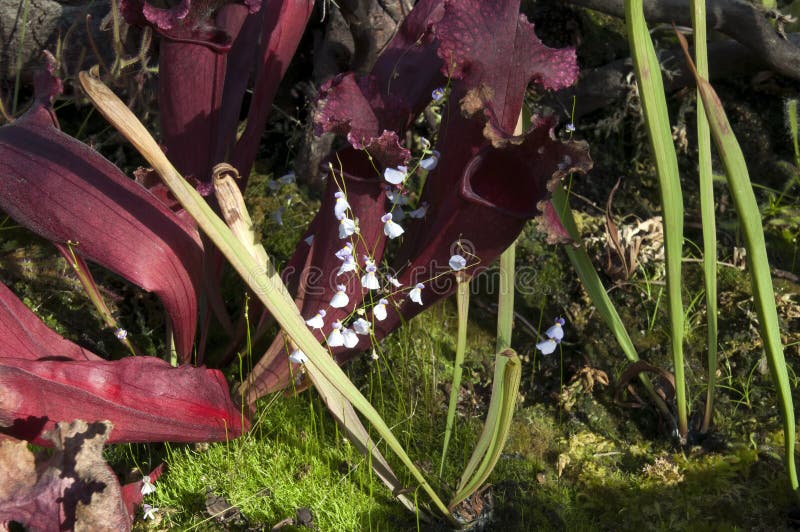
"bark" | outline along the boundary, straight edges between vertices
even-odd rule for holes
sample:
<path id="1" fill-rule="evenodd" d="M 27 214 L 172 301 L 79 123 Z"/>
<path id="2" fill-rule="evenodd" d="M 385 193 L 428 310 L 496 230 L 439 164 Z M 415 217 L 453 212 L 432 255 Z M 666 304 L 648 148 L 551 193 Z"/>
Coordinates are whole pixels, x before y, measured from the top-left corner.
<path id="1" fill-rule="evenodd" d="M 109 61 L 111 54 L 111 32 L 104 32 L 99 29 L 102 20 L 110 11 L 109 3 L 83 0 L 0 0 L 0 80 L 15 80 L 18 69 L 24 82 L 30 80 L 32 70 L 41 63 L 40 54 L 44 49 L 56 54 L 60 39 L 62 52 L 58 58 L 66 72 L 73 73 L 82 67 L 97 63 L 97 59 L 89 43 L 89 30 L 101 53 L 107 54 L 104 60 Z M 88 31 L 86 21 L 87 15 L 91 16 Z M 27 2 L 27 19 L 24 11 Z"/>

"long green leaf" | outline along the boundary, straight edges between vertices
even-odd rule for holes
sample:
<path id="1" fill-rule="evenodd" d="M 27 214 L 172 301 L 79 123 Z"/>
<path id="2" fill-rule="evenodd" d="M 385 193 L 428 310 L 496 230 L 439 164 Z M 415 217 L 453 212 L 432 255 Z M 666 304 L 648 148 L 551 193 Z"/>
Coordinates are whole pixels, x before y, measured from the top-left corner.
<path id="1" fill-rule="evenodd" d="M 224 222 L 218 217 L 194 188 L 189 185 L 172 165 L 148 131 L 116 95 L 98 79 L 86 72 L 80 72 L 79 77 L 84 90 L 101 113 L 145 158 L 158 173 L 176 198 L 218 248 L 294 342 L 308 357 L 307 365 L 314 365 L 353 405 L 374 427 L 390 448 L 413 475 L 445 518 L 452 519 L 447 508 L 413 462 L 377 411 L 352 383 L 308 329 L 291 296 L 271 262 L 263 264 L 254 260 L 244 245 L 238 241 Z"/>
<path id="2" fill-rule="evenodd" d="M 453 429 L 458 398 L 462 376 L 466 347 L 467 338 L 470 282 L 466 276 L 459 275 L 457 292 L 458 325 L 456 350 L 454 362 L 453 376 L 451 386 L 442 453 L 439 471 L 440 477 L 442 474 L 449 444 Z"/>
<path id="3" fill-rule="evenodd" d="M 767 356 L 773 381 L 778 393 L 778 399 L 783 421 L 786 469 L 792 489 L 797 493 L 800 486 L 795 465 L 795 421 L 791 391 L 780 333 L 780 329 L 759 207 L 752 186 L 743 153 L 729 123 L 720 100 L 711 85 L 699 75 L 688 53 L 688 45 L 684 37 L 677 35 L 696 80 L 710 125 L 712 136 L 725 168 L 727 184 L 733 198 L 741 223 L 744 235 L 753 293 L 761 336 Z"/>
<path id="4" fill-rule="evenodd" d="M 711 140 L 708 122 L 703 105 L 701 96 L 698 89 L 697 101 L 698 170 L 700 187 L 700 199 L 702 223 L 704 281 L 707 311 L 707 346 L 708 374 L 707 395 L 704 416 L 700 431 L 706 433 L 712 421 L 717 365 L 718 328 L 717 309 L 717 258 L 716 215 L 714 205 L 713 177 L 711 155 Z M 707 38 L 705 0 L 692 0 L 692 16 L 694 32 L 695 57 L 699 73 L 703 77 L 708 77 Z"/>
<path id="5" fill-rule="evenodd" d="M 470 459 L 463 473 L 455 494 L 449 504 L 451 509 L 475 492 L 485 482 L 499 459 L 509 433 L 517 398 L 521 376 L 521 361 L 514 351 L 509 348 L 498 354 L 496 360 L 492 394 L 486 421 L 483 430 Z"/>
<path id="6" fill-rule="evenodd" d="M 681 289 L 681 274 L 683 231 L 683 203 L 677 159 L 672 137 L 660 66 L 644 17 L 643 0 L 625 0 L 625 15 L 629 41 L 635 69 L 639 94 L 659 179 L 664 221 L 664 231 L 667 287 L 671 345 L 674 367 L 679 435 L 684 439 L 688 433 L 688 420 L 683 351 L 684 318 Z"/>

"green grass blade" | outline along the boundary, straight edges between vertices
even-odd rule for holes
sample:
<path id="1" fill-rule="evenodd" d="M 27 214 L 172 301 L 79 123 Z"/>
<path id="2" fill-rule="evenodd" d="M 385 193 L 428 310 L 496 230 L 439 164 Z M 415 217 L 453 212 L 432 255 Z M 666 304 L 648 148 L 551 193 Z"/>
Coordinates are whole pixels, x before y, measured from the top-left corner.
<path id="1" fill-rule="evenodd" d="M 101 113 L 143 156 L 159 174 L 176 198 L 223 254 L 232 266 L 262 302 L 292 340 L 308 357 L 308 365 L 314 365 L 352 404 L 372 425 L 417 481 L 444 517 L 453 520 L 447 508 L 407 454 L 402 446 L 380 415 L 349 379 L 308 329 L 291 296 L 271 262 L 260 263 L 253 259 L 248 250 L 235 236 L 193 187 L 187 183 L 169 161 L 145 127 L 114 93 L 98 79 L 82 71 L 79 75 L 84 90 Z"/>
<path id="2" fill-rule="evenodd" d="M 500 259 L 499 280 L 498 315 L 496 349 L 498 353 L 507 348 L 511 347 L 514 310 L 515 282 L 515 268 L 516 242 L 514 242 L 502 253 Z"/>
<path id="3" fill-rule="evenodd" d="M 459 279 L 457 291 L 458 326 L 456 351 L 455 356 L 451 389 L 448 408 L 439 475 L 442 475 L 448 448 L 454 425 L 456 409 L 463 369 L 467 338 L 470 280 L 459 274 Z"/>
<path id="4" fill-rule="evenodd" d="M 682 244 L 683 240 L 683 203 L 676 152 L 674 147 L 659 62 L 645 22 L 642 0 L 625 0 L 625 15 L 629 41 L 635 69 L 640 98 L 659 180 L 664 221 L 664 232 L 670 336 L 675 375 L 678 430 L 681 437 L 685 438 L 688 432 L 688 419 L 683 350 L 684 318 L 681 289 Z"/>
<path id="5" fill-rule="evenodd" d="M 798 129 L 798 99 L 789 99 L 786 103 L 786 115 L 787 123 L 792 142 L 794 152 L 795 166 L 800 168 L 800 143 Z"/>
<path id="6" fill-rule="evenodd" d="M 451 509 L 475 492 L 485 482 L 499 459 L 508 435 L 516 403 L 521 376 L 521 361 L 512 349 L 506 349 L 496 356 L 496 362 L 492 393 L 485 425 L 471 457 L 463 473 L 455 494 L 449 505 Z"/>
<path id="7" fill-rule="evenodd" d="M 613 303 L 609 297 L 595 268 L 584 246 L 577 247 L 568 245 L 563 248 L 577 273 L 592 302 L 609 328 L 610 328 L 627 359 L 635 363 L 640 360 L 632 340 Z M 568 194 L 563 186 L 559 185 L 552 193 L 552 202 L 562 224 L 575 242 L 581 242 L 581 238 L 568 201 Z M 656 393 L 646 375 L 642 372 L 639 377 L 648 394 L 666 419 L 672 419 L 672 415 L 668 406 L 661 397 Z"/>
<path id="8" fill-rule="evenodd" d="M 697 101 L 698 170 L 700 187 L 700 201 L 702 225 L 704 282 L 707 311 L 707 344 L 708 378 L 705 410 L 700 432 L 707 432 L 712 421 L 715 389 L 716 385 L 718 334 L 717 298 L 717 254 L 716 221 L 714 202 L 713 177 L 711 154 L 711 140 L 709 127 L 701 97 L 698 89 Z M 699 73 L 703 77 L 708 77 L 707 37 L 705 0 L 692 0 L 692 16 L 694 32 L 695 57 Z"/>
<path id="9" fill-rule="evenodd" d="M 754 193 L 743 154 L 729 123 L 720 100 L 711 85 L 697 73 L 688 53 L 688 45 L 684 37 L 677 34 L 695 76 L 709 122 L 713 139 L 724 165 L 728 187 L 733 198 L 744 235 L 753 293 L 760 331 L 774 384 L 778 392 L 778 400 L 783 422 L 785 451 L 785 462 L 792 490 L 797 491 L 799 486 L 795 463 L 795 422 L 790 384 L 781 340 L 779 323 L 759 207 Z"/>

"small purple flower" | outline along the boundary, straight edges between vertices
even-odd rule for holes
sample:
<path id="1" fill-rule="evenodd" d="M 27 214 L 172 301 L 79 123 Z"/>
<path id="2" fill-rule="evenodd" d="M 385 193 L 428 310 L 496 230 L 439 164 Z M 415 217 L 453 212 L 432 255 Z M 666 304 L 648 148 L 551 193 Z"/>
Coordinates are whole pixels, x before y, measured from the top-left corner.
<path id="1" fill-rule="evenodd" d="M 386 236 L 391 239 L 396 238 L 400 236 L 404 233 L 404 229 L 398 224 L 392 220 L 392 213 L 385 213 L 381 218 L 381 220 L 384 224 L 383 231 Z"/>
<path id="2" fill-rule="evenodd" d="M 414 302 L 420 305 L 424 305 L 421 297 L 421 290 L 424 289 L 424 284 L 418 283 L 409 293 L 409 299 Z"/>
<path id="3" fill-rule="evenodd" d="M 465 258 L 459 254 L 453 254 L 449 260 L 449 264 L 450 268 L 454 271 L 458 271 L 463 270 L 466 266 L 467 262 Z"/>
<path id="4" fill-rule="evenodd" d="M 347 242 L 340 250 L 335 253 L 335 255 L 339 260 L 344 261 L 349 257 L 352 257 L 353 245 L 351 242 Z"/>
<path id="5" fill-rule="evenodd" d="M 427 171 L 431 171 L 435 169 L 438 164 L 438 161 L 440 157 L 440 153 L 435 149 L 430 156 L 420 161 L 420 167 Z"/>
<path id="6" fill-rule="evenodd" d="M 423 202 L 418 208 L 414 210 L 409 212 L 408 215 L 411 218 L 419 219 L 424 218 L 427 212 L 428 208 L 428 202 Z"/>
<path id="7" fill-rule="evenodd" d="M 439 87 L 439 88 L 434 89 L 431 94 L 431 96 L 433 100 L 438 102 L 439 101 L 444 97 L 445 93 L 444 88 Z"/>
<path id="8" fill-rule="evenodd" d="M 327 315 L 325 310 L 321 309 L 311 318 L 305 321 L 308 326 L 314 329 L 322 329 L 324 326 L 324 322 L 323 318 Z"/>
<path id="9" fill-rule="evenodd" d="M 396 168 L 387 168 L 384 172 L 384 176 L 385 180 L 391 184 L 395 185 L 399 185 L 403 183 L 407 176 L 407 166 L 399 166 Z"/>
<path id="10" fill-rule="evenodd" d="M 559 342 L 551 338 L 542 341 L 536 344 L 536 347 L 542 354 L 547 355 L 552 354 L 556 348 Z"/>
<path id="11" fill-rule="evenodd" d="M 346 292 L 346 285 L 337 285 L 337 291 L 330 301 L 330 306 L 334 308 L 342 308 L 346 306 L 349 302 L 349 298 Z"/>
<path id="12" fill-rule="evenodd" d="M 565 127 L 565 131 L 570 134 L 575 132 L 576 130 L 576 126 L 573 124 L 575 123 L 569 122 Z"/>
<path id="13" fill-rule="evenodd" d="M 304 352 L 299 349 L 295 349 L 289 356 L 289 360 L 293 363 L 298 364 L 305 364 L 308 360 L 307 356 Z"/>
<path id="14" fill-rule="evenodd" d="M 351 324 L 356 334 L 364 335 L 368 335 L 370 332 L 371 326 L 370 322 L 362 318 L 359 318 Z"/>
<path id="15" fill-rule="evenodd" d="M 380 284 L 375 273 L 377 269 L 375 265 L 370 262 L 366 267 L 366 273 L 361 278 L 361 283 L 363 287 L 369 290 L 376 290 L 380 289 Z"/>
<path id="16" fill-rule="evenodd" d="M 127 330 L 126 330 L 122 328 L 118 328 L 114 331 L 114 335 L 121 341 L 125 340 L 127 338 L 128 334 Z"/>
<path id="17" fill-rule="evenodd" d="M 337 219 L 345 217 L 347 209 L 350 209 L 350 206 L 342 191 L 338 191 L 333 195 L 336 199 L 334 209 L 334 213 Z"/>
<path id="18" fill-rule="evenodd" d="M 559 342 L 563 339 L 564 335 L 563 325 L 565 324 L 565 318 L 559 317 L 555 319 L 554 324 L 546 330 L 545 335 L 550 339 L 557 340 L 555 341 Z"/>
<path id="19" fill-rule="evenodd" d="M 155 520 L 155 513 L 159 511 L 159 508 L 154 507 L 148 504 L 143 504 L 142 508 L 143 510 L 143 520 L 151 519 Z"/>
<path id="20" fill-rule="evenodd" d="M 338 218 L 340 222 L 339 229 L 339 239 L 347 238 L 357 232 L 357 227 L 355 221 L 345 216 L 343 216 Z"/>
<path id="21" fill-rule="evenodd" d="M 386 306 L 388 303 L 387 299 L 381 298 L 378 303 L 373 309 L 373 315 L 377 321 L 381 321 L 385 320 L 387 316 Z"/>

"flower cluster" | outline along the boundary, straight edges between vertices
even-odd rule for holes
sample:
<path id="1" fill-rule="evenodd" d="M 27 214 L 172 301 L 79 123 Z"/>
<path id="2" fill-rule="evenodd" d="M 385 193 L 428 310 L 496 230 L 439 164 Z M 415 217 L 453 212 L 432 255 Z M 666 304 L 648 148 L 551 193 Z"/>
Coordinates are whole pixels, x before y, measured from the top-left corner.
<path id="1" fill-rule="evenodd" d="M 563 327 L 565 323 L 565 319 L 559 316 L 554 322 L 554 324 L 548 328 L 545 332 L 546 339 L 536 344 L 536 347 L 542 354 L 547 355 L 552 354 L 560 343 L 564 336 L 564 332 Z"/>

